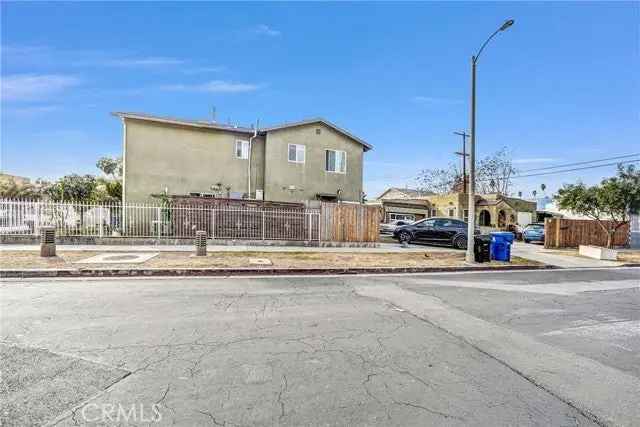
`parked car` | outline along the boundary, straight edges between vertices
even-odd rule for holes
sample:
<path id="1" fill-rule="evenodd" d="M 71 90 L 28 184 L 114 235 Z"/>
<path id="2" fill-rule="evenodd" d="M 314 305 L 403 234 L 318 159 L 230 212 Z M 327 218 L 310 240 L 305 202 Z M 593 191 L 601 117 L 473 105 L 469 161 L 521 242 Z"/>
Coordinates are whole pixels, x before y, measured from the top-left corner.
<path id="1" fill-rule="evenodd" d="M 534 242 L 532 241 L 544 242 L 545 238 L 544 224 L 540 223 L 533 223 L 526 226 L 523 232 L 523 240 L 525 243 Z"/>
<path id="2" fill-rule="evenodd" d="M 388 223 L 386 223 L 380 224 L 380 233 L 383 234 L 391 234 L 394 232 L 397 227 L 402 226 L 409 225 L 413 224 L 413 221 L 405 220 L 395 220 Z"/>
<path id="3" fill-rule="evenodd" d="M 453 246 L 458 249 L 466 249 L 467 245 L 467 223 L 461 220 L 450 218 L 444 218 L 435 217 L 425 219 L 406 226 L 397 227 L 393 234 L 394 238 L 401 242 L 419 242 Z M 480 234 L 480 230 L 476 229 L 474 234 Z"/>

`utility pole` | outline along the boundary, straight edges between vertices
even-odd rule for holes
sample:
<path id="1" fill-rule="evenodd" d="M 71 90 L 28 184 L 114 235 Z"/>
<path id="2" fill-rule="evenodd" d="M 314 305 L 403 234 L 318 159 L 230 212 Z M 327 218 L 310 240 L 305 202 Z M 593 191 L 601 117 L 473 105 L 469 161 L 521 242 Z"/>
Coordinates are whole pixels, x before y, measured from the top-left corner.
<path id="1" fill-rule="evenodd" d="M 469 183 L 468 220 L 467 247 L 465 260 L 469 263 L 474 263 L 475 211 L 475 169 L 476 115 L 476 71 L 477 63 L 481 53 L 492 38 L 500 32 L 504 31 L 513 25 L 514 20 L 510 19 L 502 24 L 482 45 L 476 54 L 471 57 L 471 102 L 470 123 L 471 127 L 469 172 L 470 176 Z"/>
<path id="2" fill-rule="evenodd" d="M 463 194 L 467 193 L 467 185 L 466 162 L 466 158 L 470 155 L 466 153 L 466 138 L 470 136 L 470 135 L 463 131 L 459 132 L 453 132 L 454 134 L 462 136 L 462 152 L 457 151 L 457 152 L 453 153 L 462 157 L 462 167 L 463 189 Z"/>

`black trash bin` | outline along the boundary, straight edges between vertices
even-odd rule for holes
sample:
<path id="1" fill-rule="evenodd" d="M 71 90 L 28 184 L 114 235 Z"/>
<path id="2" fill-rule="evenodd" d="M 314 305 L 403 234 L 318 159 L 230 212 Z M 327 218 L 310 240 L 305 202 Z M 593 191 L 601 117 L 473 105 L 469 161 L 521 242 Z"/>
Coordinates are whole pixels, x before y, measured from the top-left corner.
<path id="1" fill-rule="evenodd" d="M 491 261 L 490 253 L 491 235 L 476 235 L 474 241 L 474 256 L 475 262 L 482 263 Z"/>

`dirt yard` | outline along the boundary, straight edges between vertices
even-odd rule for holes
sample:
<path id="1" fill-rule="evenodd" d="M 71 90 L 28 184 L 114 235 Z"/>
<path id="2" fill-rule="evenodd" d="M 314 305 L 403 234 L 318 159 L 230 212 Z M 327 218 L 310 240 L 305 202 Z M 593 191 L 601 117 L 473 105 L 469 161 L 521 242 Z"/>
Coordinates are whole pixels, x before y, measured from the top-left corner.
<path id="1" fill-rule="evenodd" d="M 77 251 L 60 251 L 56 258 L 41 258 L 38 252 L 28 251 L 1 251 L 0 256 L 0 264 L 2 269 L 44 268 L 190 268 L 238 268 L 242 267 L 267 268 L 273 267 L 284 268 L 362 267 L 421 267 L 464 266 L 464 252 L 448 252 L 372 253 L 280 252 L 226 252 L 210 253 L 205 257 L 197 257 L 188 252 L 162 252 L 144 263 L 76 263 L 80 261 L 101 254 L 100 252 Z M 514 256 L 511 264 L 524 265 L 540 265 Z M 495 261 L 487 265 L 499 267 L 510 264 Z M 268 264 L 257 264 L 250 262 L 256 259 L 269 260 Z M 117 256 L 120 252 L 109 252 L 110 255 Z"/>

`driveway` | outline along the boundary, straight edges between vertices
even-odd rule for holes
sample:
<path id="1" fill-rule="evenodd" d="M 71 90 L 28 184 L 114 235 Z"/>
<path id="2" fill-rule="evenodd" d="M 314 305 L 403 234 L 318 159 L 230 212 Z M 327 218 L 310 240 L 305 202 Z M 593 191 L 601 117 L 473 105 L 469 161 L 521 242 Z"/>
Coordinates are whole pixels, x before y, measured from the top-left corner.
<path id="1" fill-rule="evenodd" d="M 516 256 L 538 262 L 563 268 L 570 268 L 613 267 L 622 265 L 622 263 L 567 255 L 559 255 L 556 251 L 544 248 L 543 244 L 531 243 L 527 244 L 522 242 L 514 242 L 511 253 Z"/>
<path id="2" fill-rule="evenodd" d="M 342 277 L 292 277 L 212 279 L 134 279 L 11 281 L 0 283 L 2 338 L 1 357 L 5 383 L 0 390 L 3 425 L 55 424 L 60 425 L 348 425 L 413 426 L 436 425 L 557 425 L 636 424 L 640 422 L 639 331 L 640 270 L 617 269 L 582 272 L 557 271 Z"/>

